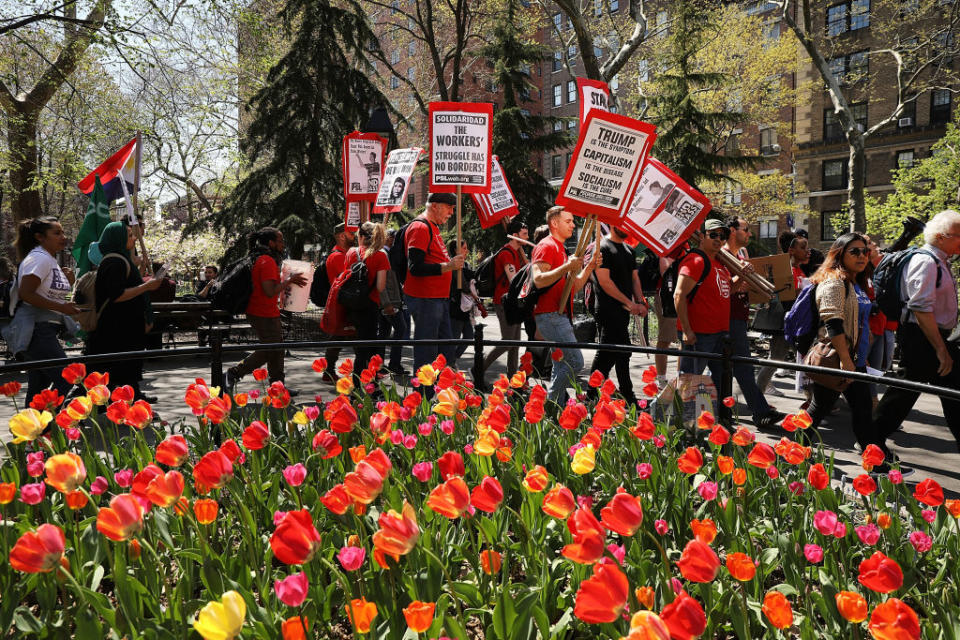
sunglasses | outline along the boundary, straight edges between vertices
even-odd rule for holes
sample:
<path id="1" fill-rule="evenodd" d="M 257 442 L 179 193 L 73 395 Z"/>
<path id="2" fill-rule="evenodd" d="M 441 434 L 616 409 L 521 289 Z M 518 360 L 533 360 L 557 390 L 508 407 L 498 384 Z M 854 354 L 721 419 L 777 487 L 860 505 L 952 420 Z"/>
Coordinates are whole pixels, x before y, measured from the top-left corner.
<path id="1" fill-rule="evenodd" d="M 869 255 L 870 251 L 868 248 L 864 248 L 856 247 L 857 248 L 848 249 L 846 252 L 855 257 L 865 256 Z"/>
<path id="2" fill-rule="evenodd" d="M 711 239 L 718 239 L 725 240 L 729 238 L 730 234 L 729 229 L 721 229 L 708 232 L 707 236 Z"/>

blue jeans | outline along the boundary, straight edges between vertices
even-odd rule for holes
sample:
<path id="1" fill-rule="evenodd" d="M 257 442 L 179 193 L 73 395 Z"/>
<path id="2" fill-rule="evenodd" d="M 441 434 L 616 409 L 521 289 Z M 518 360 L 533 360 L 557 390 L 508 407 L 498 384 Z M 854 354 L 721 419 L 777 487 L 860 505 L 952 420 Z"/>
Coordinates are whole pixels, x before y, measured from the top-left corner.
<path id="1" fill-rule="evenodd" d="M 718 359 L 709 359 L 695 358 L 688 356 L 680 356 L 679 361 L 679 372 L 700 375 L 709 365 L 710 375 L 719 397 L 721 391 L 722 361 Z M 696 333 L 697 342 L 693 345 L 684 342 L 682 349 L 688 351 L 694 351 L 708 353 L 722 353 L 723 343 L 728 335 L 725 331 L 711 334 Z"/>
<path id="2" fill-rule="evenodd" d="M 753 365 L 740 363 L 733 365 L 733 372 L 746 402 L 755 420 L 769 413 L 771 408 L 757 385 Z M 730 319 L 730 335 L 734 356 L 750 357 L 749 341 L 747 335 L 747 320 Z"/>
<path id="3" fill-rule="evenodd" d="M 577 381 L 577 375 L 583 367 L 584 363 L 583 355 L 579 349 L 564 348 L 562 361 L 553 363 L 550 383 L 548 393 L 548 397 L 555 402 L 562 403 L 567 387 L 575 385 Z M 556 312 L 536 314 L 535 318 L 538 329 L 546 341 L 575 343 L 576 339 L 571 321 L 567 316 Z"/>
<path id="4" fill-rule="evenodd" d="M 414 325 L 413 339 L 420 341 L 427 341 L 441 339 L 448 339 L 452 337 L 449 312 L 449 298 L 419 298 L 404 294 L 405 300 L 412 317 Z M 443 352 L 448 362 L 453 362 L 455 358 L 455 347 L 446 346 L 441 350 L 437 344 L 417 343 L 413 347 L 414 374 L 422 366 L 434 361 L 439 352 Z"/>
<path id="5" fill-rule="evenodd" d="M 892 362 L 895 345 L 895 336 L 893 331 L 885 330 L 882 335 L 870 335 L 871 340 L 867 358 L 867 364 L 871 367 L 885 372 L 890 366 Z M 873 398 L 878 398 L 878 385 L 874 383 L 870 383 L 871 394 Z M 882 388 L 886 391 L 886 385 Z"/>

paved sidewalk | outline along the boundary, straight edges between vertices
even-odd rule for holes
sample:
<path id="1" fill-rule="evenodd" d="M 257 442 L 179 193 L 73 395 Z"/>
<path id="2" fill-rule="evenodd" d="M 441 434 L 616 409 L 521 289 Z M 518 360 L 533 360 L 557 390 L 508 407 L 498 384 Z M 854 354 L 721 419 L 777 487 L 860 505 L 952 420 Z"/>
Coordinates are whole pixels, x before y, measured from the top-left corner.
<path id="1" fill-rule="evenodd" d="M 922 395 L 903 428 L 892 437 L 892 448 L 902 458 L 903 463 L 916 469 L 916 474 L 906 480 L 914 482 L 931 476 L 954 496 L 960 496 L 960 458 L 955 441 L 946 426 L 940 401 L 934 396 Z M 210 379 L 210 365 L 207 359 L 177 360 L 147 362 L 146 392 L 159 398 L 154 408 L 169 422 L 174 423 L 181 419 L 194 419 L 183 399 L 185 387 L 197 377 Z M 843 473 L 856 475 L 862 472 L 859 466 L 859 454 L 854 448 L 855 441 L 849 426 L 850 414 L 842 398 L 836 411 L 821 426 L 820 431 L 827 449 L 835 452 L 838 469 Z M 324 401 L 331 399 L 336 393 L 332 386 L 322 383 L 311 367 L 312 361 L 322 353 L 294 352 L 286 358 L 287 385 L 301 392 L 297 402 L 309 403 L 316 394 Z M 794 390 L 793 378 L 774 378 L 773 383 L 785 394 L 784 398 L 768 396 L 769 404 L 789 414 L 797 411 L 805 397 Z M 631 361 L 636 388 L 643 369 L 653 364 L 653 357 L 635 353 Z M 6 424 L 13 411 L 12 403 L 0 397 L 0 428 L 7 437 Z M 505 372 L 506 358 L 505 354 L 486 374 L 491 382 L 501 372 Z M 499 335 L 498 324 L 487 319 L 484 330 L 486 339 L 497 339 Z M 774 444 L 785 432 L 757 432 L 759 440 Z M 469 347 L 458 363 L 461 369 L 469 370 L 473 362 L 473 348 Z M 751 424 L 746 406 L 740 402 L 736 408 L 737 415 L 744 416 L 743 424 Z M 257 384 L 249 376 L 238 384 L 239 391 L 254 388 Z M 411 367 L 411 349 L 404 347 L 404 363 L 408 371 Z M 583 353 L 588 366 L 592 361 L 593 351 Z M 345 349 L 342 357 L 353 357 L 351 350 Z M 739 391 L 735 385 L 734 395 L 740 399 Z M 671 358 L 671 375 L 676 362 Z M 239 358 L 235 353 L 228 364 Z"/>

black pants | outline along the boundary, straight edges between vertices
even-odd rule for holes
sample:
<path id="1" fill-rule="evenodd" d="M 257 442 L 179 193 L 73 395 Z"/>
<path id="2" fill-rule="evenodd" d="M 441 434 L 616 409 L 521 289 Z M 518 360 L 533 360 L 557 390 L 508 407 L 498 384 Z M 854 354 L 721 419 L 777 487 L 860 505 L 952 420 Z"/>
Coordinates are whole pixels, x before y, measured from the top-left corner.
<path id="1" fill-rule="evenodd" d="M 349 312 L 348 316 L 356 328 L 358 340 L 377 340 L 379 336 L 380 320 L 380 314 L 377 305 L 371 301 L 370 305 L 365 310 Z M 355 350 L 356 359 L 354 365 L 355 374 L 361 372 L 367 368 L 370 360 L 378 351 L 378 346 L 369 346 L 361 347 L 357 346 Z"/>
<path id="2" fill-rule="evenodd" d="M 880 446 L 882 443 L 871 423 L 872 413 L 872 397 L 869 384 L 865 382 L 854 381 L 846 387 L 842 393 L 851 410 L 851 424 L 852 430 L 859 444 L 863 448 L 872 443 Z M 833 389 L 814 383 L 812 387 L 812 398 L 808 411 L 812 419 L 812 426 L 816 428 L 831 411 L 841 393 Z M 866 368 L 857 368 L 858 372 L 864 373 Z"/>
<path id="3" fill-rule="evenodd" d="M 590 371 L 598 370 L 607 378 L 612 368 L 615 368 L 620 392 L 627 401 L 632 404 L 636 401 L 630 371 L 630 360 L 631 352 L 625 351 L 597 350 Z M 604 310 L 596 315 L 599 334 L 600 343 L 630 345 L 629 328 L 630 315 L 626 311 L 622 310 Z"/>
<path id="4" fill-rule="evenodd" d="M 900 377 L 913 381 L 922 382 L 953 389 L 960 389 L 960 353 L 954 344 L 947 343 L 954 362 L 953 367 L 947 376 L 938 375 L 939 362 L 934 349 L 916 323 L 906 323 L 901 325 L 898 334 L 898 340 L 901 346 Z M 898 428 L 906 418 L 919 396 L 918 392 L 890 387 L 879 402 L 873 427 L 882 443 Z M 960 401 L 940 398 L 947 425 L 957 442 L 960 450 Z"/>

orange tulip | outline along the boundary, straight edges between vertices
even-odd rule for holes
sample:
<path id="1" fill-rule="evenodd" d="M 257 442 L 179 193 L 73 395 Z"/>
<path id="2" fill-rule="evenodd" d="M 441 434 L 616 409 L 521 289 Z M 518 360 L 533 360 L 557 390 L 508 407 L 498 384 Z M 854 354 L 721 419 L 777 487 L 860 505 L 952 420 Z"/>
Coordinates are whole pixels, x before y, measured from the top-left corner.
<path id="1" fill-rule="evenodd" d="M 46 476 L 46 483 L 63 493 L 69 493 L 76 490 L 86 477 L 86 471 L 83 461 L 78 455 L 69 452 L 51 456 L 45 463 Z"/>
<path id="2" fill-rule="evenodd" d="M 773 590 L 766 592 L 761 610 L 769 622 L 775 627 L 779 629 L 785 629 L 790 627 L 793 622 L 793 614 L 791 606 L 784 594 L 778 591 Z"/>
<path id="3" fill-rule="evenodd" d="M 350 604 L 345 607 L 349 619 L 359 633 L 369 633 L 372 622 L 377 614 L 377 608 L 375 603 L 369 602 L 363 598 L 351 600 Z"/>
<path id="4" fill-rule="evenodd" d="M 695 538 L 706 544 L 711 544 L 716 537 L 717 533 L 717 528 L 715 523 L 712 519 L 706 518 L 702 520 L 697 519 L 691 520 L 691 528 Z"/>
<path id="5" fill-rule="evenodd" d="M 311 560 L 320 546 L 321 538 L 313 523 L 310 513 L 306 510 L 289 511 L 279 523 L 270 540 L 270 545 L 275 557 L 282 562 L 289 565 L 305 564 Z"/>
<path id="6" fill-rule="evenodd" d="M 598 563 L 593 566 L 593 575 L 581 583 L 576 595 L 574 615 L 585 622 L 593 624 L 614 622 L 618 619 L 626 604 L 629 592 L 628 580 L 621 570 L 614 564 L 602 564 Z"/>
<path id="7" fill-rule="evenodd" d="M 860 623 L 866 619 L 868 612 L 868 603 L 860 594 L 848 591 L 840 591 L 835 595 L 835 599 L 838 611 L 843 618 L 848 621 L 854 623 Z"/>
<path id="8" fill-rule="evenodd" d="M 549 516 L 560 519 L 566 519 L 576 508 L 576 501 L 571 491 L 562 484 L 555 484 L 545 495 L 542 502 L 542 510 Z"/>
<path id="9" fill-rule="evenodd" d="M 736 486 L 742 486 L 746 481 L 746 471 L 741 468 L 735 468 L 732 473 L 732 478 Z"/>
<path id="10" fill-rule="evenodd" d="M 728 554 L 726 560 L 726 565 L 728 570 L 733 578 L 742 582 L 746 582 L 754 578 L 756 571 L 756 566 L 751 558 L 746 554 L 737 552 Z"/>
<path id="11" fill-rule="evenodd" d="M 77 490 L 65 494 L 65 501 L 68 507 L 72 510 L 76 510 L 81 509 L 87 505 L 89 501 L 87 495 L 82 491 Z"/>
<path id="12" fill-rule="evenodd" d="M 392 509 L 380 516 L 378 523 L 380 528 L 373 536 L 373 544 L 380 551 L 391 554 L 395 557 L 409 553 L 414 547 L 420 536 L 420 531 L 413 507 L 405 501 L 402 509 L 402 513 L 398 513 Z"/>
<path id="13" fill-rule="evenodd" d="M 573 538 L 574 542 L 565 546 L 562 551 L 562 555 L 577 563 L 584 564 L 592 564 L 596 562 L 603 556 L 605 537 L 604 530 L 591 511 L 581 508 L 575 511 L 567 520 L 567 525 Z"/>
<path id="14" fill-rule="evenodd" d="M 172 467 L 178 467 L 185 461 L 189 453 L 188 445 L 184 437 L 180 435 L 171 435 L 156 445 L 155 457 L 157 462 Z"/>
<path id="15" fill-rule="evenodd" d="M 717 467 L 720 472 L 724 475 L 728 475 L 733 471 L 735 464 L 733 458 L 729 457 L 730 456 L 719 455 L 716 460 Z"/>
<path id="16" fill-rule="evenodd" d="M 0 483 L 0 505 L 9 504 L 15 498 L 17 489 L 16 484 L 12 482 Z"/>
<path id="17" fill-rule="evenodd" d="M 177 471 L 173 470 L 164 474 L 158 475 L 151 480 L 145 489 L 144 494 L 149 501 L 155 505 L 161 507 L 170 507 L 177 503 L 183 492 L 184 488 L 184 477 Z"/>
<path id="18" fill-rule="evenodd" d="M 15 543 L 9 554 L 10 565 L 16 570 L 28 573 L 44 573 L 52 571 L 60 562 L 65 548 L 65 535 L 59 527 L 51 524 L 42 524 L 34 531 L 25 532 Z"/>
<path id="19" fill-rule="evenodd" d="M 321 498 L 321 503 L 334 514 L 339 515 L 346 513 L 347 509 L 355 503 L 353 501 L 346 491 L 343 484 L 339 484 L 327 491 Z"/>
<path id="20" fill-rule="evenodd" d="M 748 456 L 748 464 L 763 469 L 765 469 L 776 461 L 776 452 L 770 445 L 763 443 L 756 443 Z"/>
<path id="21" fill-rule="evenodd" d="M 635 497 L 625 492 L 618 492 L 601 511 L 601 522 L 605 528 L 626 537 L 633 536 L 639 528 L 643 519 L 642 503 L 639 497 Z"/>
<path id="22" fill-rule="evenodd" d="M 365 445 L 360 445 L 358 446 L 349 448 L 348 451 L 352 461 L 356 464 L 365 458 L 367 454 Z"/>
<path id="23" fill-rule="evenodd" d="M 875 640 L 919 640 L 921 633 L 918 617 L 914 610 L 907 604 L 896 598 L 891 598 L 874 608 L 867 627 Z"/>
<path id="24" fill-rule="evenodd" d="M 195 515 L 199 523 L 205 525 L 210 524 L 216 520 L 218 509 L 218 504 L 215 500 L 209 499 L 200 499 L 195 502 L 193 507 Z"/>
<path id="25" fill-rule="evenodd" d="M 639 603 L 647 609 L 651 610 L 654 608 L 655 596 L 655 592 L 653 588 L 648 586 L 640 587 L 635 589 L 635 596 Z"/>
<path id="26" fill-rule="evenodd" d="M 427 504 L 433 511 L 451 519 L 459 517 L 470 505 L 470 493 L 466 484 L 460 476 L 455 476 L 433 489 L 428 497 Z"/>
<path id="27" fill-rule="evenodd" d="M 945 501 L 944 505 L 947 511 L 955 518 L 960 518 L 960 500 L 955 499 L 951 499 Z"/>
<path id="28" fill-rule="evenodd" d="M 82 363 L 72 363 L 63 369 L 61 375 L 69 384 L 74 385 L 79 383 L 86 375 L 86 366 Z"/>
<path id="29" fill-rule="evenodd" d="M 135 497 L 130 494 L 122 494 L 114 497 L 110 502 L 110 506 L 100 508 L 97 518 L 97 529 L 105 536 L 115 541 L 125 541 L 141 530 L 143 526 L 143 508 Z"/>
<path id="30" fill-rule="evenodd" d="M 426 631 L 432 624 L 436 607 L 436 603 L 431 603 L 415 600 L 402 610 L 406 621 L 409 628 L 415 632 L 420 633 Z"/>
<path id="31" fill-rule="evenodd" d="M 620 640 L 670 640 L 670 632 L 666 624 L 658 615 L 651 611 L 641 611 L 634 614 L 631 620 L 629 636 Z"/>
<path id="32" fill-rule="evenodd" d="M 364 504 L 370 504 L 382 492 L 385 476 L 366 458 L 357 463 L 354 471 L 346 474 L 344 478 L 343 487 L 352 500 Z"/>
<path id="33" fill-rule="evenodd" d="M 480 553 L 481 568 L 486 574 L 491 575 L 494 573 L 499 572 L 502 565 L 502 555 L 498 552 L 494 550 L 485 550 Z"/>
<path id="34" fill-rule="evenodd" d="M 285 620 L 282 624 L 281 628 L 282 636 L 282 640 L 307 640 L 307 636 L 304 630 L 305 628 L 308 633 L 310 628 L 309 621 L 306 617 L 302 618 L 298 616 L 294 616 Z"/>
<path id="35" fill-rule="evenodd" d="M 678 469 L 683 473 L 692 474 L 697 473 L 703 464 L 703 456 L 700 450 L 696 447 L 688 447 L 682 455 L 678 457 L 677 462 Z"/>
<path id="36" fill-rule="evenodd" d="M 680 559 L 677 564 L 684 578 L 693 582 L 704 583 L 711 582 L 716 576 L 720 566 L 720 562 L 714 551 L 707 544 L 695 539 L 688 542 L 681 555 Z"/>
<path id="37" fill-rule="evenodd" d="M 523 481 L 523 485 L 526 490 L 532 492 L 539 492 L 544 490 L 548 483 L 549 479 L 547 470 L 542 465 L 538 465 L 527 472 Z"/>

